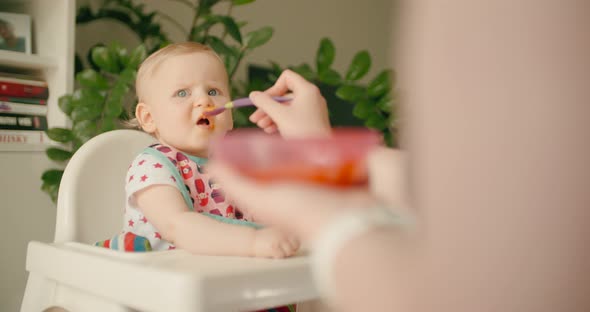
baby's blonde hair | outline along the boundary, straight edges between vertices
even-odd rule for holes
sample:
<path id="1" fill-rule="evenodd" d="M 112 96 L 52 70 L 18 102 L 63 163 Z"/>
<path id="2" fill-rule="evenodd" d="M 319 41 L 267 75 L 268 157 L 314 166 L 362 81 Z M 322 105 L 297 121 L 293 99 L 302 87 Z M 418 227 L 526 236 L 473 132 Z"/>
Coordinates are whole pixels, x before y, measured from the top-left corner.
<path id="1" fill-rule="evenodd" d="M 146 78 L 155 73 L 163 62 L 165 60 L 170 57 L 184 55 L 197 52 L 204 52 L 209 53 L 217 57 L 223 65 L 223 61 L 216 52 L 209 47 L 200 43 L 194 42 L 181 42 L 179 43 L 174 43 L 158 50 L 145 59 L 141 64 L 138 70 L 135 83 L 136 94 L 139 102 L 144 102 L 144 94 L 143 83 L 145 82 Z M 135 115 L 134 107 L 130 108 L 129 116 L 134 116 L 126 122 L 126 125 L 131 128 L 141 128 L 139 123 Z"/>

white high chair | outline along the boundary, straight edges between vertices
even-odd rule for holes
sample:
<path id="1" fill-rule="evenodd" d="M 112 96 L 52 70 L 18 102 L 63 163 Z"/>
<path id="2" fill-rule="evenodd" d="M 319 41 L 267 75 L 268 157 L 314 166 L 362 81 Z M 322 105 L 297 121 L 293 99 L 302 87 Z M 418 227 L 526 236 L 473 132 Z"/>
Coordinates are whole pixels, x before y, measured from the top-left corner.
<path id="1" fill-rule="evenodd" d="M 128 166 L 139 151 L 155 141 L 152 137 L 140 131 L 128 130 L 116 130 L 96 136 L 81 147 L 68 163 L 62 179 L 58 198 L 56 227 L 54 243 L 29 242 L 25 269 L 29 272 L 27 284 L 21 308 L 21 312 L 38 312 L 50 307 L 58 306 L 72 312 L 81 311 L 244 311 L 262 309 L 317 298 L 317 292 L 312 283 L 307 257 L 301 256 L 280 260 L 232 257 L 199 256 L 180 250 L 139 253 L 128 253 L 92 246 L 95 242 L 109 238 L 122 229 L 124 203 L 124 180 Z"/>

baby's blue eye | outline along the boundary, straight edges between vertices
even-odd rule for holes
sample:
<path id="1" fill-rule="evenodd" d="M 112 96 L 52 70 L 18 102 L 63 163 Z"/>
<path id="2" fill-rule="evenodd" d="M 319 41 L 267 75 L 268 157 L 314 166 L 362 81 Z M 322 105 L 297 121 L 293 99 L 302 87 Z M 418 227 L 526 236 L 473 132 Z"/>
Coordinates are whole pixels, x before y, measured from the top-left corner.
<path id="1" fill-rule="evenodd" d="M 216 89 L 212 89 L 208 91 L 208 95 L 210 96 L 214 96 L 218 95 L 218 91 Z"/>
<path id="2" fill-rule="evenodd" d="M 180 97 L 184 97 L 188 96 L 188 92 L 187 91 L 183 89 L 184 90 L 181 90 L 177 91 L 176 96 Z"/>

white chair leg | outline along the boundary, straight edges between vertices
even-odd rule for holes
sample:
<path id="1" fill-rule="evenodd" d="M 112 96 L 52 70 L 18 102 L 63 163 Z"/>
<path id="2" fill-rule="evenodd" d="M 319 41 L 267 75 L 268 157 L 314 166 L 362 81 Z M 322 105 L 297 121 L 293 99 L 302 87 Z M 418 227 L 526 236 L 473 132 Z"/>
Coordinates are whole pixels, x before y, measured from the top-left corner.
<path id="1" fill-rule="evenodd" d="M 63 285 L 57 285 L 56 282 L 30 272 L 21 306 L 21 312 L 37 312 L 62 311 L 73 312 L 77 311 L 100 312 L 132 312 L 136 310 L 121 305 L 115 302 L 108 301 L 100 298 Z"/>
<path id="2" fill-rule="evenodd" d="M 25 291 L 21 305 L 21 312 L 39 312 L 46 308 L 51 306 L 51 304 L 54 299 L 56 284 L 55 282 L 33 273 L 29 273 Z"/>
<path id="3" fill-rule="evenodd" d="M 58 285 L 56 289 L 55 304 L 57 306 L 62 307 L 69 312 L 81 311 L 94 312 L 132 312 L 137 310 L 124 306 L 119 303 L 107 300 L 77 289 L 62 285 Z"/>

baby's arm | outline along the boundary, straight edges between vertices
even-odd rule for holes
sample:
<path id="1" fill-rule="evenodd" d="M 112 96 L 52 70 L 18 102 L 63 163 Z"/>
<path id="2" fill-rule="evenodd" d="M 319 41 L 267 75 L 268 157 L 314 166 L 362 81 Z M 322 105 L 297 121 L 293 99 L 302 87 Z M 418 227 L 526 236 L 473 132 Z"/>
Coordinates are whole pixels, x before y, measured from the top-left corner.
<path id="1" fill-rule="evenodd" d="M 291 256 L 297 251 L 299 244 L 297 240 L 289 237 L 280 231 L 270 228 L 256 230 L 252 228 L 238 225 L 222 223 L 199 213 L 189 211 L 180 192 L 175 187 L 168 185 L 152 185 L 135 193 L 136 203 L 147 219 L 159 232 L 162 237 L 179 248 L 187 250 L 192 253 L 198 254 L 232 256 L 249 256 L 279 258 Z"/>

